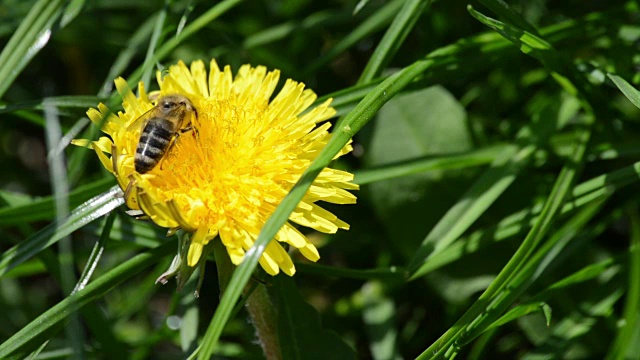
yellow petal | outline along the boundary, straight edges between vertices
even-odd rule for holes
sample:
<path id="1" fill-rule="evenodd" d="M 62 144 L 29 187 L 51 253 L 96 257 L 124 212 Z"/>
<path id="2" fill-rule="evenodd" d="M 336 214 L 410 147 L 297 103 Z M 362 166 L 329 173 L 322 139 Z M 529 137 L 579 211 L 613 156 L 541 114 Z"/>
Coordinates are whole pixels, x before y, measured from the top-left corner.
<path id="1" fill-rule="evenodd" d="M 306 247 L 300 248 L 299 249 L 300 253 L 306 258 L 311 261 L 315 262 L 319 260 L 320 256 L 318 251 L 316 247 L 312 244 L 311 243 L 307 243 Z"/>
<path id="2" fill-rule="evenodd" d="M 204 248 L 203 244 L 196 242 L 192 242 L 190 245 L 188 252 L 187 259 L 188 265 L 192 267 L 198 264 Z"/>

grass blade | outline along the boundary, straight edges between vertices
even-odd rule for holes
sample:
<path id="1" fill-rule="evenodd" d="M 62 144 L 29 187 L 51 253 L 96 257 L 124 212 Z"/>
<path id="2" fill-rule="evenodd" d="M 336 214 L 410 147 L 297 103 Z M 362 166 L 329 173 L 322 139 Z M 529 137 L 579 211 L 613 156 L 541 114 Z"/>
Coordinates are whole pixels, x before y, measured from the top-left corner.
<path id="1" fill-rule="evenodd" d="M 164 58 L 181 43 L 181 41 L 185 40 L 207 25 L 214 20 L 240 3 L 243 0 L 223 0 L 211 8 L 184 28 L 180 35 L 180 36 L 168 38 L 167 41 L 162 44 L 154 54 L 150 61 L 152 64 Z M 128 84 L 136 84 L 141 78 L 144 71 L 144 66 L 141 66 L 129 76 L 127 78 Z"/>
<path id="2" fill-rule="evenodd" d="M 409 262 L 408 271 L 411 276 L 410 281 L 423 275 L 423 269 L 428 263 L 430 257 L 444 250 L 468 229 L 498 198 L 515 180 L 520 169 L 527 164 L 536 147 L 531 144 L 521 149 L 511 147 L 498 156 L 487 171 L 462 196 L 460 201 L 450 208 L 427 236 Z"/>
<path id="3" fill-rule="evenodd" d="M 624 324 L 619 330 L 614 341 L 612 343 L 609 352 L 607 356 L 607 360 L 624 360 L 630 352 L 634 334 L 638 322 L 640 307 L 640 215 L 636 207 L 629 207 L 627 212 L 631 223 L 631 240 L 629 252 L 628 280 L 627 293 L 623 311 Z"/>
<path id="4" fill-rule="evenodd" d="M 627 99 L 637 107 L 640 108 L 640 92 L 631 85 L 624 79 L 617 75 L 611 74 L 606 74 L 614 83 Z"/>
<path id="5" fill-rule="evenodd" d="M 328 51 L 320 56 L 303 70 L 304 74 L 312 73 L 326 64 L 335 57 L 356 44 L 357 42 L 379 30 L 389 23 L 393 17 L 401 8 L 403 1 L 394 0 L 385 5 L 364 21 L 352 31 L 338 42 Z"/>
<path id="6" fill-rule="evenodd" d="M 31 9 L 26 17 L 20 24 L 11 38 L 0 54 L 0 80 L 0 98 L 2 98 L 13 82 L 28 63 L 46 44 L 51 36 L 54 25 L 60 19 L 66 1 L 60 0 L 39 0 Z"/>
<path id="7" fill-rule="evenodd" d="M 160 41 L 168 10 L 169 6 L 169 1 L 165 0 L 165 3 L 163 8 L 159 13 L 157 18 L 156 18 L 153 30 L 145 58 L 145 59 L 142 65 L 143 72 L 141 80 L 145 87 L 145 89 L 150 89 L 150 81 L 151 77 L 154 67 L 153 60 L 153 56 L 158 43 Z"/>
<path id="8" fill-rule="evenodd" d="M 0 345 L 0 359 L 17 358 L 24 354 L 34 350 L 43 341 L 56 332 L 67 318 L 71 314 L 89 303 L 100 299 L 110 290 L 127 279 L 137 274 L 144 269 L 154 264 L 175 250 L 175 244 L 170 241 L 152 250 L 138 255 L 114 268 L 105 274 L 96 279 L 74 295 L 63 300 L 32 321 Z"/>
<path id="9" fill-rule="evenodd" d="M 440 156 L 431 156 L 376 168 L 356 171 L 354 182 L 361 185 L 429 171 L 459 169 L 488 164 L 492 162 L 502 153 L 508 151 L 511 145 L 498 145 L 471 151 L 466 153 Z"/>
<path id="10" fill-rule="evenodd" d="M 382 69 L 389 63 L 400 47 L 422 13 L 424 9 L 432 0 L 410 0 L 406 1 L 394 19 L 387 31 L 371 56 L 357 83 L 359 84 L 368 83 L 379 74 Z"/>
<path id="11" fill-rule="evenodd" d="M 0 226 L 14 225 L 49 219 L 53 218 L 54 212 L 54 198 L 50 196 L 44 198 L 38 199 L 25 204 L 9 207 L 0 208 Z M 81 186 L 69 193 L 69 202 L 70 206 L 76 206 L 86 199 L 105 191 L 113 185 L 115 179 L 105 178 L 89 184 Z"/>
<path id="12" fill-rule="evenodd" d="M 106 214 L 123 204 L 124 200 L 121 195 L 122 191 L 117 185 L 109 191 L 93 198 L 87 201 L 75 209 L 66 220 L 63 224 L 52 223 L 21 243 L 4 252 L 0 258 L 0 277 L 7 273 L 8 271 L 32 257 L 42 250 L 47 248 L 58 241 L 65 236 Z"/>

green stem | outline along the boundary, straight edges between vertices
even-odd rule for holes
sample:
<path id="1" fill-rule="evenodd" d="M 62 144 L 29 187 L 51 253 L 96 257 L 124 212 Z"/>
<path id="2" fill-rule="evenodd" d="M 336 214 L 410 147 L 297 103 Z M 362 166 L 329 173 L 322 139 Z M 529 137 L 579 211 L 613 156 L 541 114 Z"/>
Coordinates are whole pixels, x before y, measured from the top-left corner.
<path id="1" fill-rule="evenodd" d="M 260 283 L 249 296 L 246 302 L 246 306 L 261 346 L 266 359 L 271 360 L 277 360 L 282 358 L 280 350 L 280 346 L 278 336 L 276 311 L 265 286 Z M 245 289 L 245 296 L 250 287 L 248 285 Z"/>

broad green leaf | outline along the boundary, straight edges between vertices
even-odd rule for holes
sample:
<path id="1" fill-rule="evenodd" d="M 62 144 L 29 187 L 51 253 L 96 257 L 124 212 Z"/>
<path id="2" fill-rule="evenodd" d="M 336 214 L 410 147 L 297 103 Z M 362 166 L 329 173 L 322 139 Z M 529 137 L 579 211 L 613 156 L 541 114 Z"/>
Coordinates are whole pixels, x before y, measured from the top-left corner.
<path id="1" fill-rule="evenodd" d="M 399 95 L 384 106 L 369 129 L 363 132 L 364 161 L 367 168 L 375 168 L 419 157 L 467 151 L 471 148 L 471 142 L 466 125 L 466 112 L 449 92 L 441 87 L 432 87 L 423 90 Z M 433 221 L 438 218 L 450 203 L 456 198 L 464 179 L 455 180 L 452 174 L 444 174 L 440 170 L 373 183 L 364 189 L 370 194 L 372 204 L 394 244 L 407 255 L 414 253 L 416 243 L 423 239 Z M 451 178 L 446 182 L 435 181 L 447 175 Z"/>
<path id="2" fill-rule="evenodd" d="M 319 315 L 313 307 L 305 302 L 298 292 L 292 279 L 280 276 L 274 279 L 274 289 L 277 296 L 277 318 L 278 336 L 282 353 L 282 358 L 287 360 L 294 359 L 356 359 L 355 355 L 348 345 L 336 334 L 322 327 Z"/>
<path id="3" fill-rule="evenodd" d="M 397 339 L 396 308 L 393 299 L 385 295 L 382 284 L 378 282 L 368 282 L 363 285 L 360 294 L 363 299 L 363 310 L 362 314 L 364 323 L 370 340 L 370 349 L 373 360 L 391 360 L 400 358 L 397 349 Z"/>

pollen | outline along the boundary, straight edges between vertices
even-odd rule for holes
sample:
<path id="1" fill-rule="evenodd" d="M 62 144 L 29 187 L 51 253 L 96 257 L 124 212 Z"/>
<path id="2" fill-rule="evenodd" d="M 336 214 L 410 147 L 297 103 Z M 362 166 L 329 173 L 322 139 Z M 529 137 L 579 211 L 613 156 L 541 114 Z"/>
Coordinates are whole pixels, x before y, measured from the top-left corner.
<path id="1" fill-rule="evenodd" d="M 135 96 L 123 78 L 115 79 L 116 86 L 123 99 L 123 111 L 114 114 L 103 104 L 86 112 L 93 122 L 102 125 L 102 131 L 108 135 L 95 141 L 75 140 L 74 144 L 93 147 L 104 167 L 114 175 L 123 191 L 127 190 L 126 204 L 133 210 L 141 210 L 159 226 L 172 229 L 181 228 L 192 233 L 187 261 L 190 266 L 195 266 L 202 256 L 204 246 L 211 241 L 222 241 L 233 263 L 239 264 L 256 239 L 263 225 L 328 141 L 330 124 L 325 121 L 336 115 L 330 100 L 311 109 L 317 95 L 300 83 L 288 79 L 274 97 L 279 80 L 279 71 L 269 71 L 264 67 L 242 66 L 234 77 L 229 66 L 220 69 L 213 59 L 207 73 L 203 61 L 195 61 L 189 68 L 182 62 L 172 65 L 164 76 L 156 75 L 160 90 L 147 94 L 142 83 L 138 85 L 139 97 Z M 357 199 L 349 190 L 357 190 L 358 186 L 352 183 L 353 174 L 326 167 L 318 176 L 308 192 L 262 255 L 260 264 L 268 274 L 275 275 L 281 271 L 292 276 L 296 271 L 287 248 L 296 249 L 310 261 L 318 261 L 320 253 L 296 225 L 327 233 L 350 227 L 317 203 L 322 201 L 339 204 L 353 204 Z M 153 169 L 143 175 L 135 172 L 134 161 L 135 152 L 141 129 L 132 128 L 132 124 L 155 106 L 153 99 L 170 94 L 179 94 L 187 97 L 197 111 L 191 120 L 192 129 L 177 134 L 170 149 Z M 349 143 L 339 154 L 343 155 L 352 150 Z"/>

